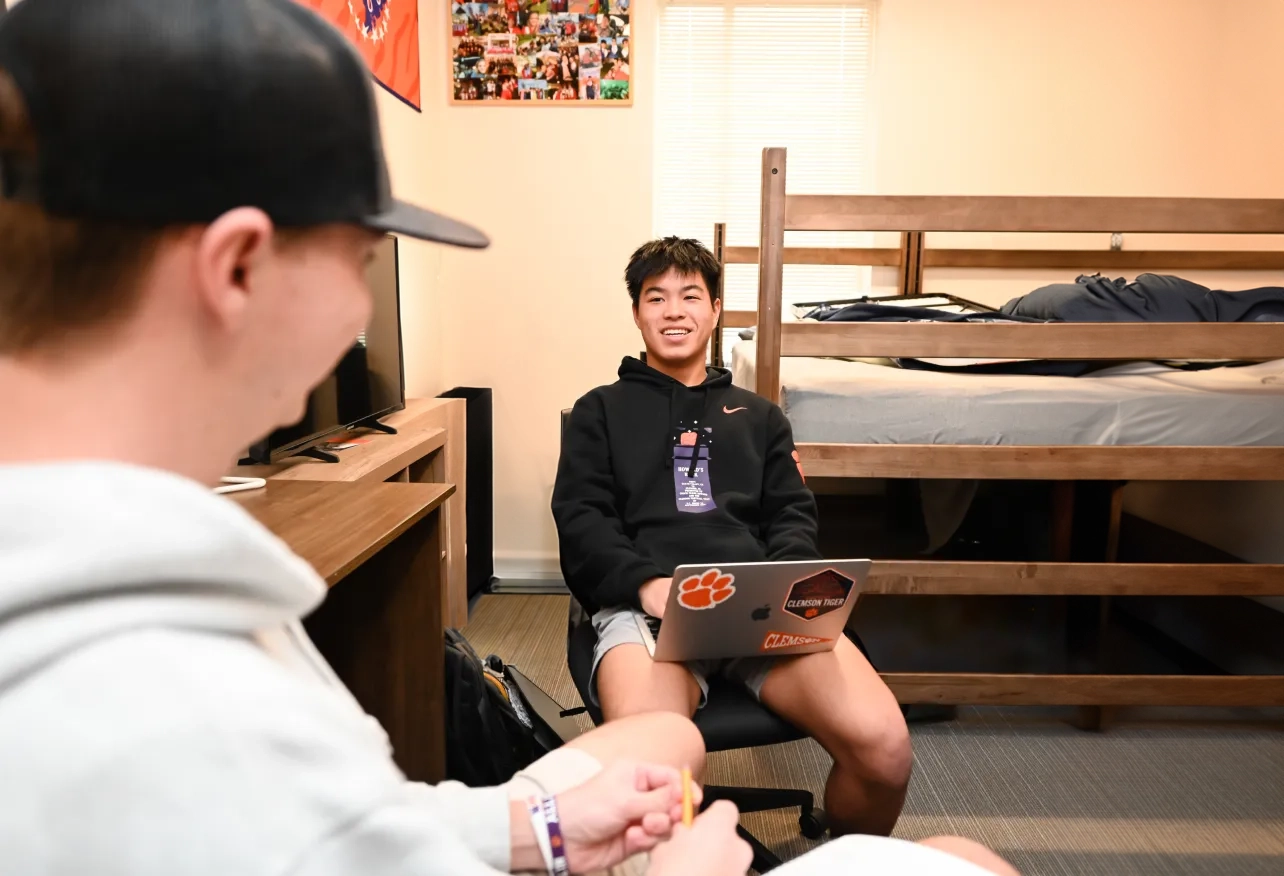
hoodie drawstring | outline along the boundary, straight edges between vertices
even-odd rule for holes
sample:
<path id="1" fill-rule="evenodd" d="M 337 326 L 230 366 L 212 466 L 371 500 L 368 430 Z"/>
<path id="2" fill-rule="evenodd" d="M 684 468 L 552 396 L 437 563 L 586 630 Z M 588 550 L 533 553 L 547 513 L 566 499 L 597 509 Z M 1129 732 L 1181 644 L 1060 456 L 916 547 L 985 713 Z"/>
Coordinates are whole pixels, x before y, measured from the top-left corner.
<path id="1" fill-rule="evenodd" d="M 703 435 L 703 429 L 698 427 L 695 432 L 695 442 L 692 448 L 692 453 L 691 462 L 687 472 L 687 477 L 693 477 L 698 462 L 700 446 Z"/>

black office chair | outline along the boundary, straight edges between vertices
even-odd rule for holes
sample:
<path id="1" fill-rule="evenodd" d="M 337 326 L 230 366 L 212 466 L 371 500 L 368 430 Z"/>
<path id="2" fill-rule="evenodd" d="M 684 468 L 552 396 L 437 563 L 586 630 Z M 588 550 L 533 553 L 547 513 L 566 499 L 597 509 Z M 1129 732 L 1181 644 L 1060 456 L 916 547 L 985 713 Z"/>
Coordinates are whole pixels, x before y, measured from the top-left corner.
<path id="1" fill-rule="evenodd" d="M 695 715 L 695 724 L 702 734 L 706 748 L 710 753 L 789 742 L 802 738 L 806 735 L 764 707 L 740 686 L 711 678 L 707 704 Z M 704 806 L 722 798 L 734 802 L 741 812 L 755 812 L 796 807 L 800 809 L 799 825 L 803 836 L 818 840 L 827 830 L 826 814 L 816 806 L 812 792 L 795 789 L 775 789 L 705 785 Z M 568 613 L 567 653 L 569 669 L 586 711 L 596 725 L 602 723 L 601 711 L 590 703 L 589 686 L 596 635 L 587 613 L 572 596 Z M 737 830 L 753 849 L 753 868 L 760 874 L 780 866 L 781 860 L 742 826 Z M 562 411 L 562 428 L 564 433 L 569 411 Z"/>

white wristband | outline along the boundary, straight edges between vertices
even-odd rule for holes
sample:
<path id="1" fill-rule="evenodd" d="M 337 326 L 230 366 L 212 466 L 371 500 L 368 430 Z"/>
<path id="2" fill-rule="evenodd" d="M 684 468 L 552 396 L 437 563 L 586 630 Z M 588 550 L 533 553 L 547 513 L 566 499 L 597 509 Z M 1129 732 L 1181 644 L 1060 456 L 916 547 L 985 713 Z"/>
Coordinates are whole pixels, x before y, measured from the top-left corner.
<path id="1" fill-rule="evenodd" d="M 554 864 L 549 831 L 541 800 L 535 797 L 527 798 L 527 807 L 530 820 L 535 837 L 545 864 L 545 871 L 552 876 L 554 869 Z"/>

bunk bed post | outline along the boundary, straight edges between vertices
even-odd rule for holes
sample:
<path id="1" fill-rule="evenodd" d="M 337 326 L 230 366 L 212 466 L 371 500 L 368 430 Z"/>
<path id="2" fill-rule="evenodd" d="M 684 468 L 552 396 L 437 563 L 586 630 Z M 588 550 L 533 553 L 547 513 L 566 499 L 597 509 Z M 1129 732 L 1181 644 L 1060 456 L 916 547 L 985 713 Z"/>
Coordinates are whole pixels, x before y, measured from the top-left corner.
<path id="1" fill-rule="evenodd" d="M 908 270 L 909 288 L 908 294 L 916 296 L 923 296 L 923 277 L 925 233 L 921 231 L 908 232 L 909 240 L 910 266 Z"/>
<path id="2" fill-rule="evenodd" d="M 1110 497 L 1105 563 L 1118 564 L 1120 530 L 1122 518 L 1126 481 L 1115 481 L 1110 484 Z M 1110 595 L 1098 596 L 1097 639 L 1098 647 L 1096 672 L 1109 673 L 1115 671 L 1114 655 L 1109 636 L 1112 607 Z M 1101 731 L 1107 728 L 1116 713 L 1113 706 L 1102 706 L 1087 715 L 1089 729 Z"/>
<path id="3" fill-rule="evenodd" d="M 780 361 L 782 326 L 783 253 L 786 203 L 786 149 L 781 147 L 767 147 L 763 152 L 761 194 L 759 276 L 756 340 L 756 393 L 776 403 L 780 402 Z"/>
<path id="4" fill-rule="evenodd" d="M 723 314 L 727 306 L 724 295 L 726 285 L 725 280 L 726 263 L 725 259 L 726 237 L 726 223 L 715 223 L 713 253 L 719 265 L 719 274 L 718 289 L 714 290 L 716 299 L 721 302 L 721 307 L 711 340 L 711 349 L 710 354 L 712 364 L 717 367 L 723 367 L 723 336 L 724 318 Z"/>
<path id="5" fill-rule="evenodd" d="M 923 254 L 924 236 L 923 232 L 916 231 L 912 232 L 901 232 L 900 253 L 900 265 L 898 285 L 898 294 L 904 296 L 913 296 L 922 295 Z"/>
<path id="6" fill-rule="evenodd" d="M 1100 672 L 1101 642 L 1096 636 L 1102 630 L 1088 630 L 1084 604 L 1094 597 L 1069 596 L 1065 616 L 1065 642 L 1068 661 L 1075 671 Z M 1076 489 L 1076 482 L 1071 480 L 1052 481 L 1051 534 L 1051 557 L 1054 562 L 1067 563 L 1072 560 Z M 1103 726 L 1103 712 L 1101 706 L 1081 705 L 1077 709 L 1077 726 L 1083 730 L 1100 731 Z M 1099 611 L 1101 604 L 1099 596 L 1095 604 Z"/>
<path id="7" fill-rule="evenodd" d="M 897 294 L 903 296 L 911 294 L 910 290 L 912 285 L 910 280 L 911 258 L 910 242 L 911 238 L 911 232 L 900 232 L 900 250 Z"/>

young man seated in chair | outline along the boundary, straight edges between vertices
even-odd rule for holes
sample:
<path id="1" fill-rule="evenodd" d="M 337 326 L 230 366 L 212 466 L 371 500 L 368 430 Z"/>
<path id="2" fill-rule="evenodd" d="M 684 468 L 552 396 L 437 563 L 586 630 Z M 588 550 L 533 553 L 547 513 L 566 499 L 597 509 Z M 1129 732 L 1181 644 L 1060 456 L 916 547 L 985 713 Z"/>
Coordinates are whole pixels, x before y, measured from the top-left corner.
<path id="1" fill-rule="evenodd" d="M 900 813 L 910 777 L 912 757 L 908 728 L 894 696 L 855 644 L 841 636 L 832 651 L 793 657 L 759 657 L 683 664 L 653 661 L 638 628 L 635 611 L 662 619 L 676 567 L 685 564 L 817 559 L 817 508 L 798 461 L 789 424 L 778 405 L 733 384 L 728 370 L 706 366 L 706 349 L 721 313 L 719 262 L 700 242 L 672 237 L 647 243 L 634 253 L 624 275 L 647 359 L 624 358 L 617 383 L 594 389 L 576 403 L 567 424 L 552 502 L 566 583 L 591 617 L 598 638 L 594 654 L 593 695 L 607 721 L 650 711 L 673 711 L 690 717 L 704 704 L 710 678 L 718 674 L 748 689 L 763 705 L 816 739 L 833 758 L 824 803 L 834 833 L 890 834 Z M 709 449 L 704 472 L 674 470 L 675 458 Z"/>

